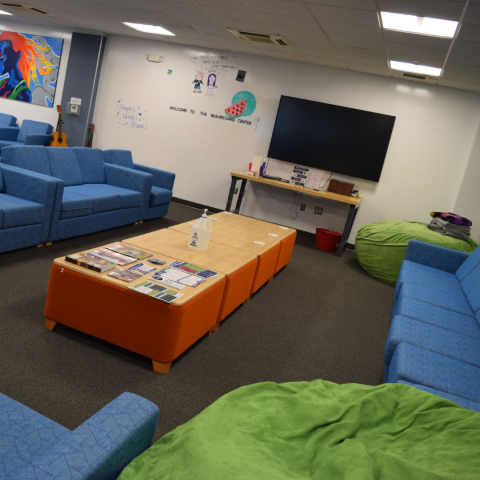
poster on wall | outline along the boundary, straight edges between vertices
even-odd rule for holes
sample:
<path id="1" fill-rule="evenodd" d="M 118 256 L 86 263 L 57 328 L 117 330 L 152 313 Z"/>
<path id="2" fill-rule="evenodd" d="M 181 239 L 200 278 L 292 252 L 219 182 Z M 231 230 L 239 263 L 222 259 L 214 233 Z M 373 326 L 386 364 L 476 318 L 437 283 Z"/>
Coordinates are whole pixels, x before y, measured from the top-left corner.
<path id="1" fill-rule="evenodd" d="M 63 39 L 53 37 L 7 31 L 3 30 L 0 34 L 0 97 L 48 107 L 53 107 L 63 44 Z"/>

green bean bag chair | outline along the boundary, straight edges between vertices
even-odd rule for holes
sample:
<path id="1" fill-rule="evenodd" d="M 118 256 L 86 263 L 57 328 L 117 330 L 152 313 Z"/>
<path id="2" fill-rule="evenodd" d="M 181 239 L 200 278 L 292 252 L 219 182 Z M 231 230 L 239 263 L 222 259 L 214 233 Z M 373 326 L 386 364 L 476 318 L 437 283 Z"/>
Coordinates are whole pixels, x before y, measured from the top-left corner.
<path id="1" fill-rule="evenodd" d="M 420 223 L 404 221 L 385 221 L 366 225 L 358 231 L 355 243 L 355 250 L 360 265 L 370 274 L 388 283 L 395 284 L 404 258 L 409 240 L 416 240 L 468 253 L 473 252 L 478 244 L 472 239 L 465 241 L 442 235 L 429 229 L 425 223 Z"/>

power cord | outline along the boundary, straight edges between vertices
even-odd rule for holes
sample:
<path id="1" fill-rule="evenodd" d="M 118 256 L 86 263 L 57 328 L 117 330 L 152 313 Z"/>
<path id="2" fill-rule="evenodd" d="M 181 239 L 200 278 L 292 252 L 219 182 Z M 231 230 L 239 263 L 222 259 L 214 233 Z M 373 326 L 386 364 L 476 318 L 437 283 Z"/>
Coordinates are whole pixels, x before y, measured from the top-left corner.
<path id="1" fill-rule="evenodd" d="M 319 189 L 324 188 L 328 183 L 332 177 L 333 173 L 332 171 L 328 179 L 323 186 L 320 186 Z"/>
<path id="2" fill-rule="evenodd" d="M 294 201 L 290 209 L 290 214 L 291 218 L 295 220 L 297 218 L 298 214 L 298 205 L 303 194 L 304 193 L 293 192 L 291 193 L 294 193 Z M 294 213 L 295 216 L 293 216 L 292 211 L 293 208 L 295 208 Z"/>

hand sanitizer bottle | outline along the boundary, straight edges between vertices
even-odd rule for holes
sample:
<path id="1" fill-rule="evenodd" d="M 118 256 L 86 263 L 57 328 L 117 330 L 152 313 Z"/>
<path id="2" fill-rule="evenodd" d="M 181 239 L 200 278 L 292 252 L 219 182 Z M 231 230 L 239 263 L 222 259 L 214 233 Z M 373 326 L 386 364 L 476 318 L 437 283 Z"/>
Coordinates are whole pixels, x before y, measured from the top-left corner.
<path id="1" fill-rule="evenodd" d="M 211 224 L 211 220 L 207 216 L 207 209 L 206 209 L 201 217 L 191 228 L 191 234 L 188 243 L 188 247 L 193 250 L 199 251 L 203 251 L 207 250 L 209 243 L 211 233 L 212 229 Z"/>

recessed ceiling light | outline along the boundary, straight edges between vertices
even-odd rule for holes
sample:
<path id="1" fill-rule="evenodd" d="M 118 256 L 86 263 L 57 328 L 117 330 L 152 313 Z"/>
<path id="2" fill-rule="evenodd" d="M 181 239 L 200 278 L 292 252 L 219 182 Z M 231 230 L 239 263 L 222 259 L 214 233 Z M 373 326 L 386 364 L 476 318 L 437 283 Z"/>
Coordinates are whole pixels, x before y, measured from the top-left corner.
<path id="1" fill-rule="evenodd" d="M 383 26 L 385 29 L 418 34 L 436 36 L 440 37 L 453 38 L 454 35 L 457 28 L 458 22 L 426 17 L 419 17 L 412 15 L 408 15 L 381 11 L 381 14 Z"/>
<path id="2" fill-rule="evenodd" d="M 12 15 L 11 13 L 1 10 L 0 11 L 0 15 Z"/>
<path id="3" fill-rule="evenodd" d="M 390 67 L 393 69 L 412 73 L 428 75 L 433 76 L 439 76 L 443 69 L 434 67 L 422 65 L 418 65 L 411 63 L 402 62 L 396 61 L 390 61 Z"/>
<path id="4" fill-rule="evenodd" d="M 142 32 L 155 34 L 162 35 L 175 36 L 175 34 L 171 32 L 160 26 L 133 23 L 125 22 L 121 22 L 123 23 L 127 26 L 134 29 Z"/>

